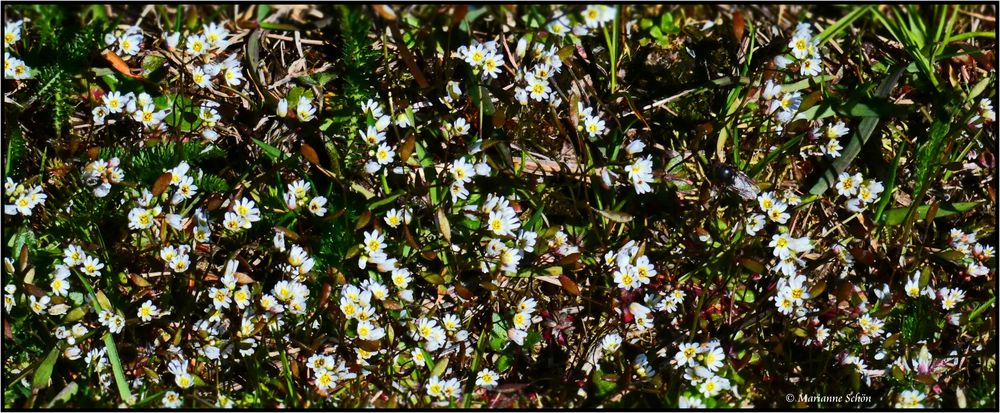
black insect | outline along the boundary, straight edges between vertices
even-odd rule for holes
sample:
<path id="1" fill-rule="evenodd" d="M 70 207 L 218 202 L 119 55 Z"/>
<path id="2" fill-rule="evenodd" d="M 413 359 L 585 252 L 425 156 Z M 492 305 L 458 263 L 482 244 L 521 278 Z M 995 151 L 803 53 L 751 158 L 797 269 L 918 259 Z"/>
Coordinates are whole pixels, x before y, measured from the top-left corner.
<path id="1" fill-rule="evenodd" d="M 717 162 L 712 162 L 711 178 L 716 184 L 736 194 L 745 200 L 751 200 L 756 198 L 760 191 L 756 184 L 743 172 L 731 166 Z"/>

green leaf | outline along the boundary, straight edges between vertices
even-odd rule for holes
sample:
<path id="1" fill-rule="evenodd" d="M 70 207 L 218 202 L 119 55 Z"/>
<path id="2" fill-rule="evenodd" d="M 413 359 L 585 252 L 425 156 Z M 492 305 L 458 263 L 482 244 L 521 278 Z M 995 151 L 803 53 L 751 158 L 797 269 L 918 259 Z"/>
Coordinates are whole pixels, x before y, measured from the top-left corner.
<path id="1" fill-rule="evenodd" d="M 266 156 L 273 160 L 278 160 L 282 154 L 281 150 L 276 147 L 266 143 L 256 138 L 252 138 L 253 142 L 255 142 L 263 151 Z"/>
<path id="2" fill-rule="evenodd" d="M 167 59 L 164 57 L 159 55 L 149 54 L 144 57 L 142 61 L 141 66 L 143 70 L 143 77 L 150 78 L 152 74 L 162 68 L 165 63 Z"/>
<path id="3" fill-rule="evenodd" d="M 893 191 L 895 187 L 896 177 L 901 156 L 904 151 L 903 148 L 898 148 L 890 170 L 885 182 L 884 189 L 877 207 L 875 214 L 875 222 L 881 222 L 881 219 L 886 208 L 891 200 Z"/>
<path id="4" fill-rule="evenodd" d="M 121 399 L 124 401 L 131 399 L 131 395 L 128 382 L 125 377 L 124 373 L 114 340 L 110 332 L 104 335 L 103 340 L 104 341 L 110 363 L 112 367 L 113 373 Z"/>
<path id="5" fill-rule="evenodd" d="M 75 381 L 71 382 L 58 393 L 54 397 L 44 408 L 52 408 L 56 402 L 60 402 L 64 404 L 68 402 L 77 392 L 79 387 Z"/>
<path id="6" fill-rule="evenodd" d="M 495 366 L 497 373 L 502 373 L 506 371 L 510 368 L 513 363 L 513 359 L 509 356 L 503 353 L 497 360 Z"/>
<path id="7" fill-rule="evenodd" d="M 449 363 L 450 358 L 444 357 L 437 361 L 434 367 L 431 372 L 431 377 L 440 377 L 446 370 Z"/>
<path id="8" fill-rule="evenodd" d="M 32 382 L 32 390 L 38 390 L 47 387 L 53 371 L 54 366 L 60 353 L 60 346 L 57 345 L 51 349 L 46 357 L 36 369 Z"/>
<path id="9" fill-rule="evenodd" d="M 969 314 L 968 321 L 972 321 L 978 318 L 978 316 L 988 308 L 994 304 L 996 300 L 995 296 L 990 298 L 990 299 L 979 306 L 973 311 Z"/>
<path id="10" fill-rule="evenodd" d="M 853 133 L 840 157 L 836 159 L 809 191 L 812 195 L 820 195 L 836 182 L 838 175 L 847 169 L 877 127 L 880 118 L 874 117 L 867 117 L 861 121 L 857 130 Z M 898 82 L 904 71 L 903 67 L 898 66 L 888 77 L 884 79 L 875 92 L 876 98 L 885 99 Z"/>
<path id="11" fill-rule="evenodd" d="M 387 197 L 374 202 L 369 205 L 369 210 L 374 210 L 379 207 L 390 203 L 398 198 L 402 195 L 406 193 L 404 190 L 397 190 L 394 194 Z"/>
<path id="12" fill-rule="evenodd" d="M 966 212 L 977 206 L 982 201 L 975 202 L 951 203 L 940 203 L 935 215 L 935 219 Z M 897 225 L 904 222 L 910 207 L 905 208 L 897 208 L 891 209 L 886 212 L 886 225 Z M 921 220 L 925 219 L 930 206 L 928 205 L 922 205 L 916 208 L 917 219 Z"/>
<path id="13" fill-rule="evenodd" d="M 264 22 L 260 22 L 259 25 L 262 28 L 272 30 L 294 31 L 299 30 L 296 26 L 289 24 L 278 23 Z"/>
<path id="14" fill-rule="evenodd" d="M 257 22 L 261 22 L 267 18 L 271 10 L 271 5 L 262 4 L 257 6 L 256 15 Z"/>

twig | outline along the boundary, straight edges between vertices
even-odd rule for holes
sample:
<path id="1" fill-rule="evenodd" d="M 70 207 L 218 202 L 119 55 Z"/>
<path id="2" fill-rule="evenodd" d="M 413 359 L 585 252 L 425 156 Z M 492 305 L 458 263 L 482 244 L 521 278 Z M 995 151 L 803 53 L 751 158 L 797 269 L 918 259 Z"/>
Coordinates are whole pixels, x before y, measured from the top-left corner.
<path id="1" fill-rule="evenodd" d="M 271 39 L 286 41 L 293 41 L 291 42 L 297 41 L 294 38 L 277 34 L 272 33 L 268 33 L 264 36 Z M 323 45 L 324 41 L 320 40 L 306 39 L 301 39 L 301 37 L 298 41 L 303 44 L 314 45 Z"/>

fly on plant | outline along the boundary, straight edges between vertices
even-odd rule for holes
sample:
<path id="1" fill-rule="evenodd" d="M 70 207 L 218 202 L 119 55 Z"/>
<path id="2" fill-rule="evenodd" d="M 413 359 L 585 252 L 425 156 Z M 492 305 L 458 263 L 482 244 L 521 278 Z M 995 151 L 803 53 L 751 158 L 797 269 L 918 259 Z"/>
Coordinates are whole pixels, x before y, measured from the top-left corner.
<path id="1" fill-rule="evenodd" d="M 756 198 L 760 191 L 758 187 L 746 174 L 732 166 L 715 161 L 713 161 L 710 176 L 714 183 L 737 195 L 745 200 L 751 200 Z"/>

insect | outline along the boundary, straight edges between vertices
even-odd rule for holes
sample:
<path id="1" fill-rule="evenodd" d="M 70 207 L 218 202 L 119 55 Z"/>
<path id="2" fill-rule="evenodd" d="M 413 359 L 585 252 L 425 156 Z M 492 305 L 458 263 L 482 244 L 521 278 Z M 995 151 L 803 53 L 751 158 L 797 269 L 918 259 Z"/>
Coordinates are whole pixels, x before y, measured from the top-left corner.
<path id="1" fill-rule="evenodd" d="M 712 162 L 711 179 L 718 185 L 736 194 L 745 200 L 751 200 L 756 198 L 760 191 L 756 184 L 743 172 L 729 165 L 714 161 Z"/>

